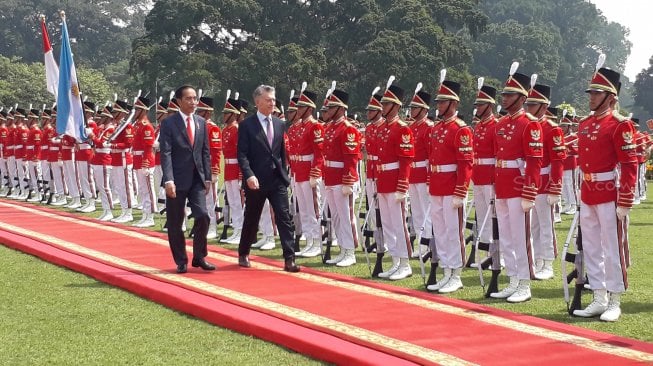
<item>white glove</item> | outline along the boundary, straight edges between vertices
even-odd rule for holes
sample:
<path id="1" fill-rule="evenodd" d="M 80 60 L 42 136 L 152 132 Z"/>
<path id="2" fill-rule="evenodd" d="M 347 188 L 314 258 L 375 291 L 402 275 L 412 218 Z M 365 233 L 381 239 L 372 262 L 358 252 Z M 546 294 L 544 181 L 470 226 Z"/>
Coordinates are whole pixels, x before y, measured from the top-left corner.
<path id="1" fill-rule="evenodd" d="M 407 197 L 407 193 L 405 192 L 395 192 L 394 194 L 397 202 L 401 202 L 405 200 Z"/>
<path id="2" fill-rule="evenodd" d="M 212 174 L 211 177 L 211 182 L 213 183 L 217 183 L 219 178 L 219 175 L 217 174 Z"/>
<path id="3" fill-rule="evenodd" d="M 152 149 L 158 149 L 159 147 L 159 141 L 155 141 L 152 147 L 154 148 Z"/>
<path id="4" fill-rule="evenodd" d="M 623 207 L 621 206 L 617 206 L 616 210 L 616 214 L 619 220 L 622 221 L 623 221 L 625 217 L 629 214 L 630 210 L 630 208 Z"/>
<path id="5" fill-rule="evenodd" d="M 521 201 L 521 205 L 524 212 L 529 212 L 535 204 L 534 201 L 526 200 L 527 199 L 522 199 Z"/>
<path id="6" fill-rule="evenodd" d="M 321 179 L 320 178 L 316 178 L 310 177 L 309 182 L 310 187 L 312 188 L 316 188 L 318 185 Z"/>
<path id="7" fill-rule="evenodd" d="M 558 195 L 553 195 L 549 194 L 548 196 L 547 194 L 547 201 L 550 206 L 552 206 L 556 204 L 560 201 L 560 196 Z"/>
<path id="8" fill-rule="evenodd" d="M 92 134 L 93 130 L 90 128 L 85 128 L 85 132 L 87 135 L 88 136 Z"/>
<path id="9" fill-rule="evenodd" d="M 353 193 L 353 188 L 352 186 L 344 185 L 342 187 L 342 194 L 346 196 L 352 195 Z"/>
<path id="10" fill-rule="evenodd" d="M 456 196 L 454 196 L 452 200 L 452 206 L 455 210 L 456 209 L 463 207 L 464 203 L 464 199 Z"/>

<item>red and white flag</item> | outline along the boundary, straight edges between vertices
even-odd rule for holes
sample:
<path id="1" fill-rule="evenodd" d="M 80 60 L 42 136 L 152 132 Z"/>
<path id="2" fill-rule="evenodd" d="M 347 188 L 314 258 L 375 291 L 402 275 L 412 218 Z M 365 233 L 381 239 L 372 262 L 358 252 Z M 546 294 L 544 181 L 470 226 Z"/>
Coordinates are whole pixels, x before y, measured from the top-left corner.
<path id="1" fill-rule="evenodd" d="M 47 89 L 50 93 L 57 97 L 59 78 L 59 69 L 57 65 L 53 56 L 52 46 L 51 46 L 49 38 L 45 21 L 45 16 L 41 16 L 41 23 L 43 42 L 43 46 L 45 61 L 44 60 L 45 65 Z"/>

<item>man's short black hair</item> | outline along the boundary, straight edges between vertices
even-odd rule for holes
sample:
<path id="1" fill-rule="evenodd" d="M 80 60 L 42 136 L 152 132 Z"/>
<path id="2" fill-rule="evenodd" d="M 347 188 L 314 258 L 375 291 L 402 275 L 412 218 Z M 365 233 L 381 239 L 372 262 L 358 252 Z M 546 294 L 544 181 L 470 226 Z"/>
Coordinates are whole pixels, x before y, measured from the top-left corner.
<path id="1" fill-rule="evenodd" d="M 194 87 L 189 85 L 184 85 L 176 89 L 176 90 L 174 95 L 176 99 L 180 100 L 182 98 L 183 94 L 184 91 L 188 89 L 194 89 Z"/>

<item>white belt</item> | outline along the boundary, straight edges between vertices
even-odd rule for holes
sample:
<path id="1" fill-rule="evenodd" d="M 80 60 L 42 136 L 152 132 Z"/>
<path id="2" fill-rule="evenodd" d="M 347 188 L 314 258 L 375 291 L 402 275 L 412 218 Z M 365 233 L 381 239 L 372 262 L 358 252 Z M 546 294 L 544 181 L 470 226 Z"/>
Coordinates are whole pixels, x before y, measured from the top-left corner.
<path id="1" fill-rule="evenodd" d="M 423 161 L 414 162 L 410 165 L 414 168 L 425 168 L 428 166 L 428 162 L 427 160 L 423 160 Z"/>
<path id="2" fill-rule="evenodd" d="M 371 161 L 378 160 L 378 156 L 374 155 L 372 155 L 368 154 L 367 158 L 369 159 L 367 160 L 373 160 Z"/>
<path id="3" fill-rule="evenodd" d="M 496 167 L 501 168 L 518 169 L 522 169 L 523 167 L 523 161 L 522 159 L 510 160 L 503 160 L 497 159 L 496 162 Z"/>
<path id="4" fill-rule="evenodd" d="M 74 147 L 68 146 L 62 146 L 62 150 L 72 150 L 73 148 Z"/>
<path id="5" fill-rule="evenodd" d="M 59 147 L 53 146 L 52 145 L 49 149 L 49 150 L 54 151 L 59 151 Z"/>
<path id="6" fill-rule="evenodd" d="M 443 165 L 430 165 L 431 170 L 432 172 L 441 173 L 453 172 L 457 171 L 458 166 L 456 165 L 458 164 L 447 164 Z"/>
<path id="7" fill-rule="evenodd" d="M 91 146 L 88 144 L 81 144 L 79 145 L 78 145 L 80 150 L 84 150 L 91 149 Z"/>
<path id="8" fill-rule="evenodd" d="M 144 151 L 133 151 L 133 155 L 136 156 L 140 156 L 144 155 Z"/>
<path id="9" fill-rule="evenodd" d="M 23 145 L 14 145 L 15 150 L 16 149 L 20 149 L 23 148 Z"/>
<path id="10" fill-rule="evenodd" d="M 47 146 L 42 146 L 40 147 L 42 151 L 43 150 L 48 150 L 49 148 L 49 146 L 45 145 Z"/>
<path id="11" fill-rule="evenodd" d="M 542 167 L 540 170 L 540 175 L 545 175 L 550 174 L 551 168 L 550 166 L 545 166 L 547 167 Z"/>
<path id="12" fill-rule="evenodd" d="M 391 163 L 381 164 L 377 165 L 377 170 L 380 171 L 387 171 L 392 170 L 399 169 L 399 162 L 393 162 Z"/>
<path id="13" fill-rule="evenodd" d="M 476 158 L 478 159 L 474 159 L 474 164 L 477 165 L 495 165 L 496 163 L 496 159 L 494 158 Z"/>
<path id="14" fill-rule="evenodd" d="M 129 149 L 111 149 L 111 153 L 124 153 L 129 152 Z"/>
<path id="15" fill-rule="evenodd" d="M 238 164 L 238 160 L 236 159 L 230 158 L 232 159 L 224 159 L 226 165 L 227 164 Z"/>
<path id="16" fill-rule="evenodd" d="M 96 153 L 100 153 L 107 154 L 111 153 L 111 149 L 109 148 L 99 148 L 95 150 Z"/>
<path id="17" fill-rule="evenodd" d="M 14 149 L 14 145 L 8 145 L 7 148 L 10 149 Z"/>
<path id="18" fill-rule="evenodd" d="M 26 149 L 31 150 L 35 149 L 34 148 L 34 146 L 32 145 L 30 146 L 26 146 Z"/>
<path id="19" fill-rule="evenodd" d="M 615 172 L 613 171 L 607 171 L 609 172 L 591 173 L 587 173 L 581 172 L 582 174 L 582 179 L 587 182 L 594 182 L 607 181 L 614 180 L 615 178 Z"/>
<path id="20" fill-rule="evenodd" d="M 313 161 L 314 157 L 313 153 L 308 155 L 291 155 L 291 160 L 294 161 L 301 161 L 308 162 Z"/>
<path id="21" fill-rule="evenodd" d="M 337 161 L 333 161 L 325 160 L 325 165 L 326 167 L 337 168 L 344 168 L 344 162 Z"/>

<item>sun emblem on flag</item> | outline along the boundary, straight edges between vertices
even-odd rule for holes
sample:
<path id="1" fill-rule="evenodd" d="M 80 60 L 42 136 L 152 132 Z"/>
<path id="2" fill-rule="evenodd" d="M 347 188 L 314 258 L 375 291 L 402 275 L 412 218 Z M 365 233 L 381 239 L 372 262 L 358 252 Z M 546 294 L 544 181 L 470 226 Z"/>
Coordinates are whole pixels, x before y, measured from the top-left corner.
<path id="1" fill-rule="evenodd" d="M 72 95 L 76 97 L 79 97 L 80 95 L 78 84 L 74 83 L 76 84 L 72 84 L 71 91 Z"/>
<path id="2" fill-rule="evenodd" d="M 540 138 L 541 131 L 537 130 L 530 130 L 532 139 L 537 140 L 541 139 Z"/>
<path id="3" fill-rule="evenodd" d="M 623 132 L 622 136 L 624 140 L 624 142 L 628 144 L 632 143 L 633 139 L 633 133 L 629 131 L 625 131 L 627 132 Z"/>
<path id="4" fill-rule="evenodd" d="M 466 135 L 462 135 L 461 137 L 460 135 L 460 141 L 462 145 L 468 145 L 470 141 L 470 137 Z"/>

